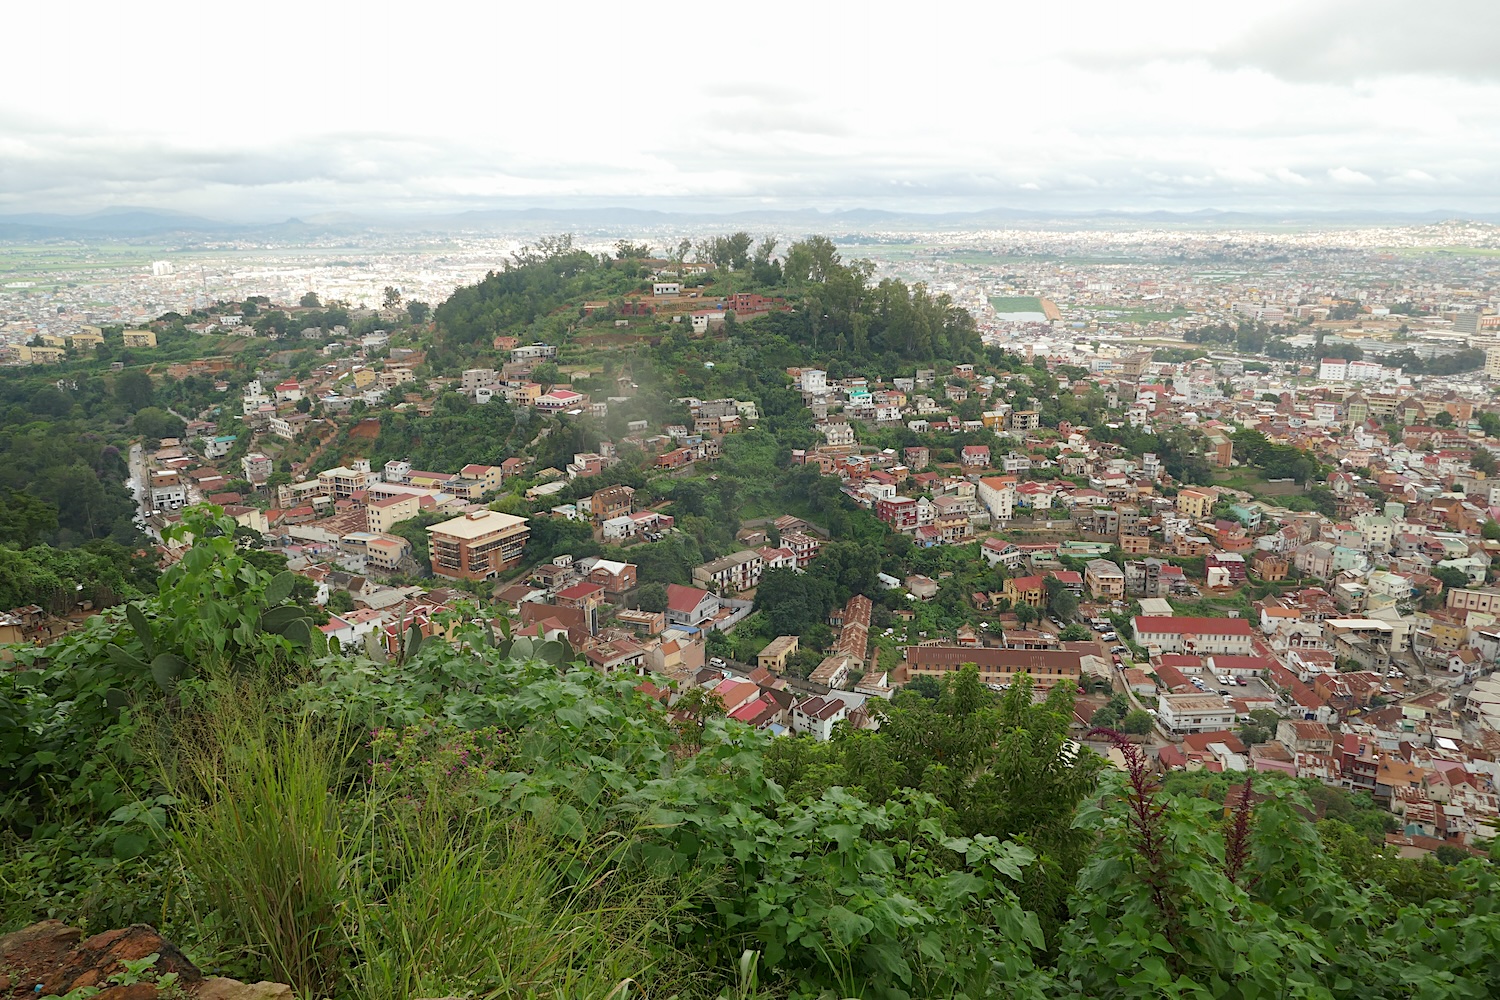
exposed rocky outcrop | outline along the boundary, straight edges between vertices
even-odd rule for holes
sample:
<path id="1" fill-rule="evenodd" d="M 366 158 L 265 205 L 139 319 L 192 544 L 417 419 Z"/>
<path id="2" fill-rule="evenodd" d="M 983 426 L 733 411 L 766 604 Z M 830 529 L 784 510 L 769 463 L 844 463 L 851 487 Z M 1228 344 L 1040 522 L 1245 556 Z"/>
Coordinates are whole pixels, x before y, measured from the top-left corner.
<path id="1" fill-rule="evenodd" d="M 288 985 L 268 983 L 245 984 L 235 980 L 205 976 L 179 950 L 148 925 L 138 924 L 84 938 L 80 930 L 50 919 L 0 937 L 0 997 L 62 996 L 79 987 L 97 987 L 93 1000 L 155 1000 L 165 994 L 157 988 L 160 977 L 174 972 L 171 993 L 175 996 L 187 995 L 204 1000 L 293 1000 Z M 139 982 L 123 983 L 127 969 L 123 963 L 142 959 L 153 954 L 159 956 Z"/>

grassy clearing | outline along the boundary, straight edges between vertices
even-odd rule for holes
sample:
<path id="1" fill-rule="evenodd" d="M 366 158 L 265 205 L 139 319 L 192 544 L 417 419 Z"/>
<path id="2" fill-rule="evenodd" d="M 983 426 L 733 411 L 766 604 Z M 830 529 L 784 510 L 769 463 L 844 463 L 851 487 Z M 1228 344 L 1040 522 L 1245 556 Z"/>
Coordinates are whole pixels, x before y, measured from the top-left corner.
<path id="1" fill-rule="evenodd" d="M 1214 485 L 1244 491 L 1259 496 L 1277 497 L 1304 493 L 1303 487 L 1295 482 L 1269 482 L 1254 468 L 1240 468 L 1227 472 L 1214 472 Z"/>
<path id="2" fill-rule="evenodd" d="M 1435 255 L 1470 257 L 1500 257 L 1500 248 L 1479 247 L 1450 245 L 1449 246 L 1410 247 L 1388 249 L 1384 251 L 1398 256 L 1411 257 Z"/>
<path id="3" fill-rule="evenodd" d="M 1192 312 L 1181 307 L 1175 307 L 1167 312 L 1144 309 L 1112 309 L 1107 307 L 1089 306 L 1088 309 L 1099 314 L 1098 319 L 1141 324 L 1169 321 L 1189 316 Z"/>
<path id="4" fill-rule="evenodd" d="M 1029 312 L 1042 312 L 1043 310 L 1040 299 L 1034 296 L 995 296 L 989 298 L 989 303 L 997 312 L 1004 313 Z"/>

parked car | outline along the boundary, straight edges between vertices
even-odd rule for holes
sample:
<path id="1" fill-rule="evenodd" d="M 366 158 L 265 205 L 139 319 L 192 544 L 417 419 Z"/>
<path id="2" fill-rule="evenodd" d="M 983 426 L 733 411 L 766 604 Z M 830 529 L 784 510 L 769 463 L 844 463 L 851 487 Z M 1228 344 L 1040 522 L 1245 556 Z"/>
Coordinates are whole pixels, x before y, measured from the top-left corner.
<path id="1" fill-rule="evenodd" d="M 1113 641 L 1118 638 L 1117 633 L 1110 631 L 1102 634 L 1100 638 L 1104 641 Z"/>

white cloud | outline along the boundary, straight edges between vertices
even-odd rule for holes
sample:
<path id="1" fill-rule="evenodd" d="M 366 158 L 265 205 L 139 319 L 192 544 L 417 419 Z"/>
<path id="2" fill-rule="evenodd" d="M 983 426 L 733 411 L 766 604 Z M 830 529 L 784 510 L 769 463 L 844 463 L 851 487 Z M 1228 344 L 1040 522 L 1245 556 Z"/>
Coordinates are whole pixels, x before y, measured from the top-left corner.
<path id="1" fill-rule="evenodd" d="M 1341 166 L 1329 169 L 1327 173 L 1331 180 L 1338 184 L 1345 185 L 1372 186 L 1376 183 L 1373 178 L 1362 172 Z"/>
<path id="2" fill-rule="evenodd" d="M 1253 10 L 1174 0 L 1154 4 L 1150 16 L 1121 4 L 1003 5 L 925 12 L 879 0 L 853 19 L 843 7 L 772 0 L 755 11 L 712 5 L 669 17 L 603 0 L 571 5 L 491 5 L 435 0 L 418 7 L 381 0 L 352 8 L 266 0 L 253 11 L 161 0 L 144 9 L 91 4 L 86 16 L 37 3 L 7 13 L 7 86 L 0 90 L 0 212 L 142 204 L 262 219 L 332 209 L 427 213 L 509 201 L 693 199 L 702 204 L 1084 207 L 1341 207 L 1493 209 L 1500 206 L 1500 101 L 1489 60 L 1475 55 L 1493 36 L 1500 5 L 1371 3 L 1265 1 Z"/>

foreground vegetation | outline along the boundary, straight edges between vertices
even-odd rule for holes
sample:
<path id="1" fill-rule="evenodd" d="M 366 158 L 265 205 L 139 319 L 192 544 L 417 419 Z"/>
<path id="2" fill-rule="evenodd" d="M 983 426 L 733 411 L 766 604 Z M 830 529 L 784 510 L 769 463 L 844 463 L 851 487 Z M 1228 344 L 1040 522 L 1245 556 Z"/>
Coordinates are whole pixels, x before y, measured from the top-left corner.
<path id="1" fill-rule="evenodd" d="M 1491 995 L 1500 927 L 1490 865 L 1399 862 L 1342 821 L 1312 821 L 1312 804 L 1295 785 L 1261 777 L 1229 810 L 1191 789 L 1176 797 L 1158 789 L 1133 751 L 1126 773 L 1067 743 L 1072 694 L 1060 690 L 1034 706 L 1024 684 L 997 700 L 967 670 L 941 685 L 901 693 L 879 732 L 841 733 L 830 743 L 770 738 L 715 716 L 710 701 L 672 718 L 636 688 L 637 677 L 605 677 L 574 664 L 565 646 L 497 635 L 486 623 L 455 614 L 448 638 L 407 636 L 398 651 L 330 652 L 290 598 L 289 580 L 257 571 L 234 546 L 231 520 L 192 513 L 193 548 L 161 579 L 158 595 L 113 612 L 43 651 L 21 650 L 21 671 L 0 676 L 1 925 L 55 915 L 96 929 L 141 920 L 158 924 L 209 969 L 292 982 L 301 996 L 1018 997 L 1477 997 Z"/>

